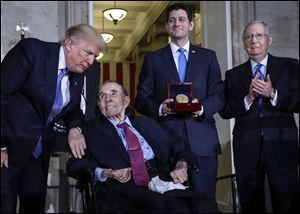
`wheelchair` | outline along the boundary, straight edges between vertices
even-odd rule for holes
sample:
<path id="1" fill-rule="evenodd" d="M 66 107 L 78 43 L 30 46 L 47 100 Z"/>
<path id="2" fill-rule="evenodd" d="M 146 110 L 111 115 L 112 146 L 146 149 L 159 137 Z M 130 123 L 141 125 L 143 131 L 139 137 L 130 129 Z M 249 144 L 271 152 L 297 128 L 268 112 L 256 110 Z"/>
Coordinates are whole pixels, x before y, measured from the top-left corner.
<path id="1" fill-rule="evenodd" d="M 105 199 L 105 197 L 101 189 L 101 186 L 97 188 L 94 179 L 94 173 L 92 170 L 88 169 L 83 176 L 77 179 L 76 187 L 79 191 L 81 195 L 82 205 L 84 213 L 118 213 L 123 211 L 120 210 L 115 206 Z M 229 175 L 221 176 L 217 178 L 217 182 L 227 179 L 230 179 L 232 187 L 232 203 L 233 213 L 239 213 L 240 209 L 237 190 L 236 185 L 236 174 L 231 174 Z M 102 185 L 98 181 L 98 185 Z M 98 192 L 99 188 L 100 191 Z"/>

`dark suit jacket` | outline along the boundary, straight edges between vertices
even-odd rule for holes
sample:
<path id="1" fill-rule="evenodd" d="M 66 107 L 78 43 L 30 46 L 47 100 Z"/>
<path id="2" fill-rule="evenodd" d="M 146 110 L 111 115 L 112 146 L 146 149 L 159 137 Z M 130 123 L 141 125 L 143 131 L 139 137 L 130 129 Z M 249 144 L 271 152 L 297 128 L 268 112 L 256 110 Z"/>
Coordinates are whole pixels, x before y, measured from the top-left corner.
<path id="1" fill-rule="evenodd" d="M 175 139 L 176 138 L 185 145 L 189 145 L 191 149 L 196 155 L 203 156 L 213 156 L 221 152 L 215 122 L 213 115 L 223 108 L 224 102 L 224 86 L 221 77 L 219 65 L 214 51 L 190 45 L 188 64 L 185 78 L 185 82 L 193 82 L 196 97 L 204 107 L 204 114 L 200 120 L 189 116 L 182 115 L 168 116 L 159 118 L 161 123 Z M 172 54 L 170 46 L 168 46 L 145 56 L 143 66 L 140 75 L 136 100 L 136 109 L 143 114 L 158 119 L 159 106 L 167 97 L 167 83 L 171 83 L 180 82 L 179 77 Z"/>
<path id="2" fill-rule="evenodd" d="M 52 130 L 53 123 L 59 118 L 64 116 L 69 128 L 79 126 L 81 126 L 82 120 L 82 112 L 79 108 L 80 98 L 83 82 L 83 75 L 78 74 L 71 72 L 69 73 L 70 85 L 70 102 L 65 106 L 60 114 L 49 124 L 47 124 L 47 119 L 55 99 L 60 43 L 55 43 L 45 42 L 35 39 L 22 39 L 14 48 L 10 50 L 1 63 L 1 148 L 6 147 L 9 157 L 9 166 L 13 172 L 17 171 L 24 165 L 31 155 L 37 143 L 40 136 L 43 135 L 44 141 L 44 149 L 46 157 L 49 155 L 48 143 L 48 139 Z"/>
<path id="3" fill-rule="evenodd" d="M 89 160 L 92 164 L 89 166 L 93 169 L 98 166 L 102 168 L 122 169 L 130 167 L 130 161 L 128 153 L 123 145 L 122 141 L 117 132 L 117 131 L 110 121 L 102 116 L 100 116 L 85 125 L 84 132 L 87 144 L 87 154 L 84 160 L 76 159 L 78 160 L 72 159 L 68 162 L 67 167 L 70 176 L 77 178 L 81 176 L 85 171 L 84 161 Z M 150 118 L 144 117 L 137 117 L 129 119 L 131 122 L 134 128 L 142 135 L 152 148 L 155 155 L 155 161 L 157 165 L 157 172 L 161 178 L 170 179 L 169 173 L 174 165 L 171 167 L 169 160 L 169 156 L 172 152 L 176 160 L 183 159 L 187 161 L 191 165 L 195 165 L 197 164 L 193 156 L 192 156 L 186 151 L 180 151 L 170 147 L 169 136 L 159 124 Z"/>
<path id="4" fill-rule="evenodd" d="M 67 161 L 67 174 L 72 177 L 77 178 L 82 178 L 89 167 L 92 171 L 97 166 L 104 168 L 120 169 L 130 167 L 130 161 L 129 156 L 114 126 L 106 118 L 100 117 L 88 123 L 84 129 L 84 133 L 87 144 L 87 149 L 85 159 L 78 159 L 72 158 Z M 165 197 L 177 204 L 175 200 L 184 199 L 191 200 L 189 206 L 199 212 L 218 212 L 218 208 L 215 201 L 204 197 L 201 195 L 188 190 L 185 191 L 177 190 L 170 191 L 162 195 L 137 186 L 133 183 L 133 179 L 125 183 L 121 183 L 116 180 L 108 178 L 104 183 L 97 182 L 97 188 L 102 198 L 105 197 L 109 201 L 113 201 L 115 197 L 119 197 L 113 205 L 125 203 L 127 208 L 132 203 L 137 204 L 143 207 L 142 211 L 156 210 L 157 206 L 163 206 Z M 157 173 L 162 180 L 171 180 L 169 173 L 174 167 L 169 161 L 169 153 L 174 151 L 175 160 L 182 159 L 186 160 L 190 166 L 197 164 L 195 159 L 189 152 L 183 151 L 177 151 L 170 147 L 169 140 L 169 136 L 160 125 L 151 118 L 143 117 L 129 118 L 133 126 L 145 139 L 151 146 L 155 155 L 154 159 L 156 163 Z M 182 208 L 182 200 L 175 211 Z M 151 203 L 151 207 L 144 206 Z"/>
<path id="5" fill-rule="evenodd" d="M 98 107 L 98 95 L 100 84 L 100 79 L 101 71 L 100 64 L 99 62 L 95 62 L 90 66 L 85 73 L 86 79 L 86 98 L 85 96 L 86 102 L 86 110 L 84 118 L 85 122 L 88 122 L 96 117 L 96 110 Z"/>
<path id="6" fill-rule="evenodd" d="M 248 93 L 252 78 L 251 64 L 249 60 L 245 63 L 227 71 L 225 79 L 226 91 L 226 105 L 220 114 L 224 119 L 235 118 L 235 124 L 233 132 L 233 143 L 235 167 L 238 169 L 250 169 L 256 167 L 259 160 L 261 131 L 263 131 L 264 141 L 267 158 L 271 161 L 272 167 L 278 168 L 283 167 L 295 167 L 298 163 L 298 131 L 295 122 L 293 112 L 299 112 L 299 64 L 297 60 L 287 58 L 275 57 L 269 54 L 267 66 L 267 72 L 270 76 L 273 87 L 277 90 L 278 96 L 277 104 L 274 108 L 268 98 L 264 98 L 262 107 L 259 106 L 257 98 L 248 111 L 245 110 L 244 103 L 244 98 Z"/>

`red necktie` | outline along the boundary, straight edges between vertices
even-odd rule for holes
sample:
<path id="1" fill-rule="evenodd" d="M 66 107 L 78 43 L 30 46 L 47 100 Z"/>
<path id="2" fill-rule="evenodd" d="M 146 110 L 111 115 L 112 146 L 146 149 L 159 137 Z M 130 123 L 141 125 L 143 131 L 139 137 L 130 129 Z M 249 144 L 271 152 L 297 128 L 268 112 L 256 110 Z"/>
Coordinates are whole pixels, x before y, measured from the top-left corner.
<path id="1" fill-rule="evenodd" d="M 128 146 L 128 151 L 129 153 L 132 170 L 133 178 L 135 184 L 141 186 L 147 186 L 150 179 L 147 171 L 144 159 L 143 154 L 140 143 L 137 137 L 129 128 L 127 123 L 123 123 L 116 126 L 119 128 L 123 128 L 125 132 L 125 135 Z"/>

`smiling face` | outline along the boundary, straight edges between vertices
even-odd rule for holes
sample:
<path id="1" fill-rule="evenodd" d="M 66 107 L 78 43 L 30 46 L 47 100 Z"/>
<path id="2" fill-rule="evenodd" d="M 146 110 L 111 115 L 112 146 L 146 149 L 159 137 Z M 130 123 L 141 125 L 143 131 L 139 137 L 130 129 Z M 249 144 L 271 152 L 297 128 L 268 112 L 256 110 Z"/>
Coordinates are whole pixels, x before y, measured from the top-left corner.
<path id="1" fill-rule="evenodd" d="M 100 50 L 100 48 L 96 45 L 90 42 L 83 40 L 76 41 L 71 39 L 68 39 L 64 47 L 64 51 L 66 60 L 67 68 L 71 71 L 78 73 L 83 73 L 88 67 L 92 65 L 95 59 L 99 54 Z"/>
<path id="2" fill-rule="evenodd" d="M 167 31 L 169 34 L 173 42 L 180 40 L 183 41 L 188 41 L 189 32 L 193 30 L 193 22 L 188 19 L 187 13 L 185 10 L 179 9 L 177 10 L 172 10 L 169 14 L 167 22 L 165 26 Z"/>
<path id="3" fill-rule="evenodd" d="M 259 63 L 260 62 L 264 59 L 268 52 L 269 47 L 272 43 L 272 38 L 266 31 L 263 24 L 261 23 L 256 23 L 251 25 L 246 29 L 244 39 L 243 37 L 244 47 L 250 58 Z"/>
<path id="4" fill-rule="evenodd" d="M 130 99 L 129 96 L 124 95 L 121 86 L 116 83 L 112 82 L 108 82 L 104 84 L 100 90 L 99 95 L 99 103 L 98 103 L 100 110 L 105 117 L 115 120 L 119 121 L 123 121 L 125 118 L 125 111 L 129 104 Z"/>

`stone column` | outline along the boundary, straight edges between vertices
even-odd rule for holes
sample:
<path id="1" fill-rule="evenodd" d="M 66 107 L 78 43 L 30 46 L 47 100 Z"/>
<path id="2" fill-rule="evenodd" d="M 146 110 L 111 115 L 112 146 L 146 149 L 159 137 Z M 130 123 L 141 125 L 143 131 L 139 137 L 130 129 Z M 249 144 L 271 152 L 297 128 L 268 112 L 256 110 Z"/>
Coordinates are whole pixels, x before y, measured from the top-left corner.
<path id="1" fill-rule="evenodd" d="M 86 25 L 88 22 L 88 1 L 66 1 L 66 26 L 67 28 L 73 25 L 85 23 Z"/>
<path id="2" fill-rule="evenodd" d="M 256 18 L 255 7 L 255 1 L 232 1 L 231 4 L 232 27 L 232 34 L 233 62 L 233 66 L 235 66 L 244 62 L 249 58 L 243 49 L 242 35 L 243 31 L 245 25 Z"/>

